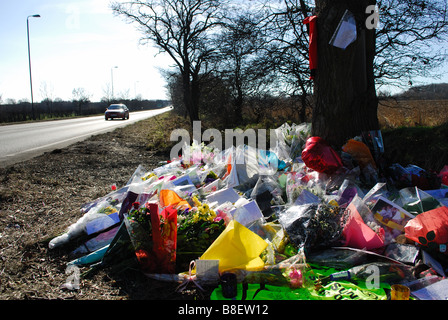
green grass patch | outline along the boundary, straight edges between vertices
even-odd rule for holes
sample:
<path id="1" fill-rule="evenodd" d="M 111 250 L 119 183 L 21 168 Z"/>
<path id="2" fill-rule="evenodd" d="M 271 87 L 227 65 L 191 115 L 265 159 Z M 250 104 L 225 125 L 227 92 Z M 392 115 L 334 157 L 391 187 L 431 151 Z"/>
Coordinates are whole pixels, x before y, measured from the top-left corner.
<path id="1" fill-rule="evenodd" d="M 172 132 L 176 129 L 187 129 L 191 134 L 191 126 L 188 120 L 182 117 L 171 111 L 172 112 L 167 112 L 152 118 L 148 120 L 144 121 L 145 129 L 147 133 L 147 142 L 146 146 L 147 150 L 156 151 L 161 154 L 169 154 L 171 149 L 178 141 L 170 141 L 170 137 Z"/>

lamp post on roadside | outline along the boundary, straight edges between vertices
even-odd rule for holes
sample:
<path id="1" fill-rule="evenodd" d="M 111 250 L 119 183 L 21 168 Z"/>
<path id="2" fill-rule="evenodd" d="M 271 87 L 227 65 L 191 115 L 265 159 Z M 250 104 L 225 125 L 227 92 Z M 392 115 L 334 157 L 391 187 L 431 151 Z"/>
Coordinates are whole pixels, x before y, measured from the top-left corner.
<path id="1" fill-rule="evenodd" d="M 36 15 L 31 15 L 27 17 L 27 31 L 28 49 L 29 66 L 30 82 L 31 95 L 31 99 L 32 115 L 34 121 L 35 119 L 34 105 L 33 96 L 32 77 L 31 66 L 30 46 L 29 31 L 29 18 L 32 17 L 38 18 L 41 16 L 38 14 L 34 14 Z"/>
<path id="2" fill-rule="evenodd" d="M 111 68 L 111 83 L 112 95 L 112 99 L 114 99 L 114 92 L 113 77 L 113 70 L 114 68 L 118 68 L 118 66 L 115 66 Z"/>

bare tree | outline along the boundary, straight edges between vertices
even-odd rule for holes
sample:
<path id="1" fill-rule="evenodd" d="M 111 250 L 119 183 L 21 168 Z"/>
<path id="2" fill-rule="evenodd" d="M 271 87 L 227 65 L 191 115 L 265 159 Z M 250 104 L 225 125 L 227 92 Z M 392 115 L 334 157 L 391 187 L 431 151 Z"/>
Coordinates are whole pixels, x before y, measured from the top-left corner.
<path id="1" fill-rule="evenodd" d="M 313 86 L 311 79 L 311 71 L 309 68 L 309 26 L 303 23 L 304 19 L 311 15 L 311 1 L 299 0 L 284 0 L 274 7 L 270 6 L 264 23 L 270 38 L 269 44 L 265 46 L 265 66 L 271 65 L 271 69 L 276 70 L 278 79 L 283 85 L 284 92 L 294 97 L 300 97 L 300 105 L 298 109 L 299 118 L 303 121 L 307 120 L 305 112 L 310 103 L 308 98 L 312 94 Z"/>
<path id="2" fill-rule="evenodd" d="M 218 39 L 219 43 L 219 53 L 217 56 L 217 65 L 218 72 L 229 88 L 232 96 L 234 122 L 242 119 L 242 110 L 244 101 L 246 97 L 256 94 L 260 88 L 260 82 L 266 81 L 266 76 L 269 72 L 260 61 L 260 52 L 265 42 L 264 36 L 262 30 L 259 26 L 259 17 L 249 11 L 242 11 L 237 15 L 228 17 L 222 33 Z"/>
<path id="3" fill-rule="evenodd" d="M 117 96 L 118 98 L 116 99 L 121 100 L 129 100 L 130 98 L 130 89 L 123 89 L 125 90 L 120 91 Z"/>
<path id="4" fill-rule="evenodd" d="M 111 86 L 111 83 L 106 83 L 104 87 L 103 85 L 102 92 L 103 90 L 103 96 L 101 99 L 101 101 L 105 102 L 108 105 L 112 103 L 114 99 L 113 98 Z"/>
<path id="5" fill-rule="evenodd" d="M 313 134 L 323 137 L 335 146 L 340 146 L 349 138 L 366 131 L 379 129 L 377 114 L 378 99 L 375 86 L 386 84 L 404 85 L 417 76 L 427 76 L 446 59 L 446 53 L 434 49 L 437 42 L 446 41 L 448 33 L 447 8 L 447 0 L 410 0 L 406 1 L 390 0 L 316 0 L 316 6 L 318 29 L 318 68 L 315 83 L 315 103 L 312 122 Z M 346 10 L 353 14 L 356 24 L 356 39 L 345 50 L 328 44 Z M 370 9 L 376 5 L 379 7 L 380 24 L 376 27 L 369 26 Z"/>
<path id="6" fill-rule="evenodd" d="M 126 20 L 137 25 L 142 34 L 141 42 L 155 44 L 161 51 L 166 53 L 172 58 L 182 77 L 183 91 L 183 100 L 191 122 L 199 119 L 200 77 L 201 72 L 206 68 L 207 62 L 214 50 L 210 45 L 210 39 L 214 28 L 220 24 L 221 13 L 219 9 L 220 1 L 214 0 L 149 0 L 145 1 L 131 1 L 124 3 L 112 3 L 112 9 L 116 15 L 124 16 Z"/>
<path id="7" fill-rule="evenodd" d="M 47 112 L 52 115 L 53 109 L 53 102 L 55 98 L 54 92 L 54 88 L 50 83 L 50 85 L 46 82 L 45 81 L 40 84 L 40 91 L 42 99 L 42 103 L 47 107 Z"/>
<path id="8" fill-rule="evenodd" d="M 447 0 L 377 0 L 380 22 L 376 32 L 376 47 L 374 65 L 375 80 L 378 86 L 390 84 L 402 87 L 412 83 L 417 76 L 431 77 L 439 77 L 437 68 L 447 59 L 447 47 L 440 44 L 446 43 L 448 32 Z"/>
<path id="9" fill-rule="evenodd" d="M 49 84 L 45 81 L 40 84 L 40 93 L 43 100 L 53 101 L 55 98 L 53 85 Z"/>
<path id="10" fill-rule="evenodd" d="M 91 94 L 90 94 L 83 88 L 76 88 L 72 90 L 73 99 L 73 103 L 76 105 L 78 114 L 81 115 L 82 113 L 82 107 L 90 103 Z"/>

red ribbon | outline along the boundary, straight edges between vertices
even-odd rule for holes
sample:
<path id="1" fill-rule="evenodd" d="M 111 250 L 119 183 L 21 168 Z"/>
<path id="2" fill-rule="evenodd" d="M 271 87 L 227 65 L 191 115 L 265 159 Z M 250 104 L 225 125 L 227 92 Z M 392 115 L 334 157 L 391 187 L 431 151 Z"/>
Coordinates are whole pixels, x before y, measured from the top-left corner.
<path id="1" fill-rule="evenodd" d="M 314 79 L 315 74 L 318 67 L 318 61 L 317 38 L 317 16 L 312 16 L 305 18 L 303 21 L 304 24 L 308 24 L 310 25 L 309 32 L 309 61 L 311 73 L 311 75 L 310 79 Z"/>

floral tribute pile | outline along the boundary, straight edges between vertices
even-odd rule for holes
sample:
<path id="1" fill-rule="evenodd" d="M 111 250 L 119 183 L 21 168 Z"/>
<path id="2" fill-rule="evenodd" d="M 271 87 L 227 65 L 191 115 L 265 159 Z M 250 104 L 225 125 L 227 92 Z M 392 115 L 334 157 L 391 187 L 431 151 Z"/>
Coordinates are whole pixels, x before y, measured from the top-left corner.
<path id="1" fill-rule="evenodd" d="M 381 159 L 384 150 L 380 132 L 369 132 L 348 141 L 342 150 L 334 150 L 322 139 L 310 136 L 309 124 L 291 125 L 285 124 L 276 130 L 277 142 L 269 151 L 259 150 L 243 145 L 222 151 L 193 141 L 184 153 L 194 157 L 170 159 L 150 171 L 139 165 L 125 186 L 118 188 L 114 185 L 110 193 L 81 207 L 82 217 L 62 234 L 52 239 L 49 248 L 72 247 L 70 265 L 87 266 L 92 270 L 98 267 L 136 264 L 145 275 L 161 280 L 193 283 L 199 287 L 205 283 L 224 286 L 211 296 L 217 299 L 226 298 L 223 279 L 235 274 L 238 283 L 260 283 L 289 288 L 289 292 L 271 287 L 271 292 L 300 299 L 333 299 L 349 297 L 387 299 L 391 286 L 398 283 L 415 284 L 412 292 L 417 299 L 421 288 L 442 281 L 447 264 L 448 220 L 446 183 L 448 176 L 448 167 L 437 175 L 415 166 L 402 167 L 399 163 L 386 168 Z M 365 286 L 371 268 L 386 269 L 373 287 Z M 346 296 L 334 291 L 335 285 L 345 288 Z M 427 272 L 424 281 L 416 270 Z M 356 279 L 365 281 L 353 283 Z"/>

